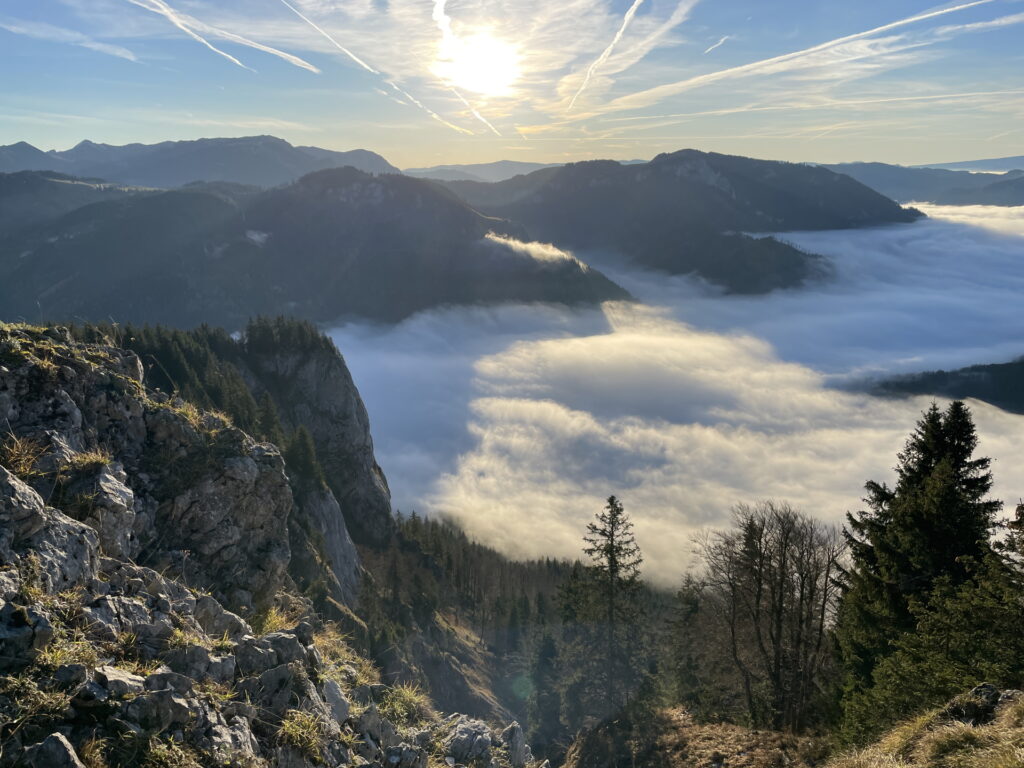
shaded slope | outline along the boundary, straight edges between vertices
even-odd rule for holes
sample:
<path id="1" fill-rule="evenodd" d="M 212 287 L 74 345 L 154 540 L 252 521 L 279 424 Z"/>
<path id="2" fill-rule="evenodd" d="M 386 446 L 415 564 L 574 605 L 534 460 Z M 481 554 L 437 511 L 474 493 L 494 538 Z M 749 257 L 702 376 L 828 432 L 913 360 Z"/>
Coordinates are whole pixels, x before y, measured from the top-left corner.
<path id="1" fill-rule="evenodd" d="M 950 371 L 943 370 L 911 374 L 892 378 L 875 386 L 875 391 L 880 394 L 901 396 L 920 395 L 933 395 L 957 399 L 972 398 L 984 401 L 1010 412 L 1024 413 L 1024 358 L 1011 362 L 998 364 L 976 365 Z"/>
<path id="2" fill-rule="evenodd" d="M 430 183 L 401 176 L 376 177 L 349 167 L 310 174 L 295 184 L 256 195 L 220 194 L 215 187 L 198 187 L 85 206 L 62 217 L 0 239 L 0 312 L 4 317 L 149 322 L 188 327 L 205 321 L 238 329 L 252 315 L 285 313 L 327 323 L 351 316 L 394 322 L 415 312 L 440 305 L 532 301 L 584 304 L 629 297 L 621 288 L 572 258 L 535 258 L 512 242 L 487 236 L 492 232 L 514 233 L 507 223 L 480 215 L 450 193 Z"/>
<path id="3" fill-rule="evenodd" d="M 821 272 L 822 260 L 775 240 L 753 238 L 739 233 L 856 227 L 914 220 L 919 214 L 905 209 L 853 180 L 821 168 L 685 150 L 657 157 L 648 164 L 624 165 L 611 161 L 593 161 L 544 170 L 493 185 L 454 182 L 446 185 L 480 210 L 524 224 L 533 237 L 550 240 L 560 246 L 619 252 L 640 265 L 677 273 L 695 273 L 734 292 L 755 293 L 797 285 Z"/>
<path id="4" fill-rule="evenodd" d="M 88 204 L 127 197 L 139 193 L 139 190 L 108 183 L 93 179 L 82 179 L 51 171 L 23 171 L 9 174 L 0 173 L 0 233 L 26 227 L 35 223 L 60 216 Z"/>
<path id="5" fill-rule="evenodd" d="M 878 163 L 850 163 L 825 166 L 839 173 L 846 174 L 885 195 L 904 202 L 913 201 L 952 205 L 988 205 L 1011 206 L 1024 205 L 1024 171 L 1012 170 L 1003 174 L 981 173 L 931 168 L 914 168 Z"/>

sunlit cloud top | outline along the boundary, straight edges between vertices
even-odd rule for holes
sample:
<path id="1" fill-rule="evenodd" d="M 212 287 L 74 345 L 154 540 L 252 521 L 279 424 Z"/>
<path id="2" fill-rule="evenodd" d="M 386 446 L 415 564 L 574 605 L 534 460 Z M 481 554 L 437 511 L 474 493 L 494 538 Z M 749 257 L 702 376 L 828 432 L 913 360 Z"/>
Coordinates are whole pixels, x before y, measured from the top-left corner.
<path id="1" fill-rule="evenodd" d="M 381 152 L 401 166 L 482 161 L 508 157 L 549 161 L 595 157 L 634 158 L 685 147 L 798 160 L 879 159 L 909 163 L 1024 154 L 1024 6 L 1022 0 L 970 0 L 935 6 L 909 0 L 859 4 L 820 0 L 710 2 L 706 0 L 276 0 L 16 0 L 0 8 L 0 69 L 5 75 L 0 144 L 21 140 L 63 149 L 84 137 L 113 143 L 210 136 L 210 125 L 225 126 L 222 135 L 243 135 L 254 125 L 289 125 L 277 134 L 294 142 L 343 149 L 361 146 Z"/>

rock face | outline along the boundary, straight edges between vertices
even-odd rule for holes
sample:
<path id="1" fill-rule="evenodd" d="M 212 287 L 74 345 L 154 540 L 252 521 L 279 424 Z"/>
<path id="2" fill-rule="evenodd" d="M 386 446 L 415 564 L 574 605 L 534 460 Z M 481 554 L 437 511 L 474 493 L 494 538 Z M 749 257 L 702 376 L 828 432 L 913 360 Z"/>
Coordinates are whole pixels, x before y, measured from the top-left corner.
<path id="1" fill-rule="evenodd" d="M 0 422 L 8 429 L 0 450 L 0 463 L 15 468 L 36 492 L 12 484 L 7 471 L 0 481 L 15 527 L 5 534 L 23 537 L 40 560 L 45 578 L 63 580 L 62 590 L 78 584 L 88 565 L 89 552 L 99 545 L 105 555 L 138 559 L 208 589 L 235 609 L 251 609 L 267 602 L 282 585 L 289 558 L 287 528 L 293 498 L 279 451 L 273 446 L 259 444 L 218 417 L 200 413 L 182 401 L 146 392 L 138 357 L 116 347 L 73 343 L 67 331 L 0 326 Z M 77 527 L 39 523 L 61 513 L 40 509 L 40 494 L 62 509 Z M 37 520 L 32 531 L 20 518 Z M 59 568 L 49 565 L 63 557 Z"/>
<path id="2" fill-rule="evenodd" d="M 428 763 L 493 768 L 528 768 L 533 761 L 517 724 L 500 731 L 460 715 L 440 718 L 424 703 L 408 708 L 409 691 L 381 685 L 373 665 L 356 654 L 335 626 L 323 623 L 289 579 L 288 520 L 294 505 L 283 459 L 273 445 L 259 444 L 221 419 L 145 389 L 137 358 L 113 346 L 77 344 L 60 330 L 0 326 L 0 419 L 11 431 L 0 440 L 0 722 L 20 725 L 0 730 L 0 768 L 78 768 L 95 764 L 270 768 L 369 766 L 376 768 L 427 768 Z M 333 496 L 326 490 L 318 501 L 303 501 L 333 542 L 337 570 L 351 577 L 359 566 Z M 331 418 L 355 418 L 350 435 L 365 427 L 365 413 L 341 399 Z M 279 370 L 308 377 L 301 366 Z"/>
<path id="3" fill-rule="evenodd" d="M 313 436 L 328 481 L 353 537 L 362 543 L 385 544 L 396 528 L 391 512 L 390 494 L 384 474 L 375 459 L 367 412 L 343 359 L 336 351 L 325 350 L 311 354 L 289 354 L 257 355 L 249 360 L 258 381 L 271 388 L 283 420 L 292 427 L 305 426 Z M 328 542 L 328 549 L 343 556 L 352 547 L 342 526 L 338 525 L 329 500 L 314 503 L 310 512 L 322 522 L 321 529 Z"/>

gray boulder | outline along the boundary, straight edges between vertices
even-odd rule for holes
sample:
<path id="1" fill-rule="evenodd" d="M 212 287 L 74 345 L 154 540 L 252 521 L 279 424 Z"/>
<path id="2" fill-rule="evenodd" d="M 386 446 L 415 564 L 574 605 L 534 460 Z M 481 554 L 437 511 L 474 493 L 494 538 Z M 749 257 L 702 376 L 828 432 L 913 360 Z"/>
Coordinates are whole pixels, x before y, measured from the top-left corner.
<path id="1" fill-rule="evenodd" d="M 27 749 L 26 754 L 27 761 L 31 768 L 85 768 L 74 749 L 64 736 L 58 732 L 49 736 L 41 743 Z"/>

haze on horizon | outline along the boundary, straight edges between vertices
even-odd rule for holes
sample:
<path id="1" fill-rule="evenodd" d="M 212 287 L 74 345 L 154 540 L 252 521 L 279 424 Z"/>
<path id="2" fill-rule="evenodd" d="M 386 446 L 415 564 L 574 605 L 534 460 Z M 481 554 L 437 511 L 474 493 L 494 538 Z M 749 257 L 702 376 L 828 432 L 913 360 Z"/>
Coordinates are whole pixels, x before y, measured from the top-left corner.
<path id="1" fill-rule="evenodd" d="M 968 0 L 937 6 L 916 0 L 854 4 L 823 0 L 791 0 L 781 5 L 742 0 L 726 4 L 700 0 L 573 0 L 563 3 L 511 0 L 41 0 L 7 3 L 0 11 L 0 70 L 3 74 L 0 144 L 28 141 L 44 149 L 66 149 L 84 138 L 113 144 L 261 133 L 332 149 L 371 148 L 401 167 L 511 159 L 552 162 L 600 157 L 643 158 L 684 147 L 775 159 L 815 161 L 875 160 L 911 164 L 1022 154 L 1024 148 L 1024 3 L 1019 0 Z"/>

